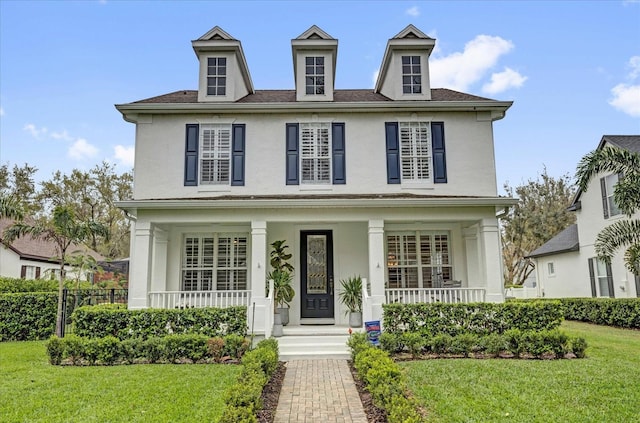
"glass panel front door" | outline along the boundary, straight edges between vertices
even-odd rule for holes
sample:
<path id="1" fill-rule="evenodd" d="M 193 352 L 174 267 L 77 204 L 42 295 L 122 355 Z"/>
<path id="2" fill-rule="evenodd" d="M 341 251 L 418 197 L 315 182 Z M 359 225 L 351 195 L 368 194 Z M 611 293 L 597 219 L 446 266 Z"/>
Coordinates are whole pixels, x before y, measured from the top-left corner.
<path id="1" fill-rule="evenodd" d="M 333 254 L 332 231 L 301 231 L 301 318 L 334 318 Z"/>

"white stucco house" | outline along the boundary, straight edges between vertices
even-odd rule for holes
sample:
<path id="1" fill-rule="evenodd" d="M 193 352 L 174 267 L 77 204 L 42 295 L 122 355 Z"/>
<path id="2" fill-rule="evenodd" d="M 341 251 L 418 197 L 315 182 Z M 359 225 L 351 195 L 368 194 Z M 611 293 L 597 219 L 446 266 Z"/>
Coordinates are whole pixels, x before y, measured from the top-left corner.
<path id="1" fill-rule="evenodd" d="M 136 124 L 133 200 L 118 203 L 132 218 L 129 308 L 195 306 L 234 303 L 247 304 L 256 332 L 269 332 L 271 303 L 265 292 L 271 242 L 285 239 L 293 256 L 295 297 L 290 310 L 291 325 L 320 323 L 346 326 L 347 318 L 338 298 L 339 280 L 358 274 L 367 280 L 364 319 L 381 318 L 381 304 L 391 301 L 502 301 L 504 297 L 497 214 L 515 201 L 497 195 L 492 123 L 503 118 L 511 103 L 430 86 L 429 57 L 436 42 L 411 24 L 387 42 L 375 89 L 335 89 L 339 42 L 315 25 L 291 41 L 294 89 L 255 90 L 241 43 L 217 26 L 192 43 L 198 63 L 198 90 L 183 90 L 116 106 L 126 121 Z"/>
<path id="2" fill-rule="evenodd" d="M 613 189 L 618 180 L 618 174 L 603 174 L 593 179 L 586 192 L 578 191 L 570 207 L 576 214 L 577 222 L 528 255 L 535 260 L 539 295 L 551 298 L 574 297 L 612 297 L 619 298 L 640 297 L 640 278 L 627 270 L 624 265 L 624 249 L 619 250 L 609 265 L 598 259 L 594 247 L 595 240 L 599 231 L 617 220 L 628 218 L 617 207 L 613 200 Z M 609 146 L 635 152 L 640 152 L 640 135 L 630 135 L 624 136 L 604 135 L 597 148 L 601 149 Z M 632 218 L 640 218 L 640 213 L 636 213 Z"/>

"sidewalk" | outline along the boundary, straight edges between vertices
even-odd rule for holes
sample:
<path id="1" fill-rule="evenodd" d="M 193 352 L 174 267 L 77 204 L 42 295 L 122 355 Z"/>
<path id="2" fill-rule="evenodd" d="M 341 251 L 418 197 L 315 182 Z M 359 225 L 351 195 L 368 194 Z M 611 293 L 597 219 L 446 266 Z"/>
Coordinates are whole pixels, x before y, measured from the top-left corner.
<path id="1" fill-rule="evenodd" d="M 348 423 L 367 423 L 367 418 L 346 360 L 330 359 L 318 360 L 293 360 L 286 363 L 287 371 L 284 379 L 276 412 L 274 422 L 279 423 L 299 422 L 304 423 L 318 422 L 331 423 L 335 422 Z"/>

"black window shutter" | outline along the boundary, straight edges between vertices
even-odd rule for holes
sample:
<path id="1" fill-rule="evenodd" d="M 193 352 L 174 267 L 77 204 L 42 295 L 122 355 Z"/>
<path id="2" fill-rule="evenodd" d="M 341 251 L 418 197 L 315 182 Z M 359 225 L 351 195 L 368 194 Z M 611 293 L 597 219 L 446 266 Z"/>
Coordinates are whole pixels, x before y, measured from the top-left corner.
<path id="1" fill-rule="evenodd" d="M 432 140 L 433 171 L 434 179 L 434 183 L 447 183 L 446 158 L 445 145 L 444 122 L 431 122 Z"/>
<path id="2" fill-rule="evenodd" d="M 345 123 L 332 123 L 332 144 L 333 166 L 333 184 L 346 184 L 346 176 L 345 139 Z"/>
<path id="3" fill-rule="evenodd" d="M 23 279 L 26 277 L 26 267 L 27 266 L 23 265 L 21 267 L 21 274 L 20 278 Z"/>
<path id="4" fill-rule="evenodd" d="M 198 140 L 199 124 L 186 124 L 185 159 L 184 186 L 196 186 L 198 183 Z"/>
<path id="5" fill-rule="evenodd" d="M 386 149 L 387 159 L 387 184 L 401 184 L 400 169 L 400 153 L 398 123 L 396 122 L 386 122 L 385 125 Z"/>
<path id="6" fill-rule="evenodd" d="M 592 297 L 597 297 L 596 285 L 594 267 L 594 260 L 591 258 L 588 259 L 589 271 L 591 285 Z"/>
<path id="7" fill-rule="evenodd" d="M 41 267 L 36 267 L 35 276 L 36 279 L 40 279 L 41 271 Z"/>
<path id="8" fill-rule="evenodd" d="M 232 156 L 231 171 L 232 173 L 231 186 L 244 186 L 245 172 L 245 131 L 246 127 L 245 124 L 234 124 L 232 127 Z"/>
<path id="9" fill-rule="evenodd" d="M 611 265 L 610 263 L 606 263 L 607 282 L 608 284 L 609 292 L 609 296 L 612 298 L 616 297 L 615 296 L 614 287 L 612 273 Z"/>
<path id="10" fill-rule="evenodd" d="M 608 219 L 609 215 L 608 204 L 606 188 L 606 181 L 604 177 L 600 179 L 600 183 L 602 199 L 603 210 L 603 214 L 605 219 Z"/>
<path id="11" fill-rule="evenodd" d="M 295 123 L 286 123 L 286 185 L 298 185 L 299 183 L 299 124 Z"/>

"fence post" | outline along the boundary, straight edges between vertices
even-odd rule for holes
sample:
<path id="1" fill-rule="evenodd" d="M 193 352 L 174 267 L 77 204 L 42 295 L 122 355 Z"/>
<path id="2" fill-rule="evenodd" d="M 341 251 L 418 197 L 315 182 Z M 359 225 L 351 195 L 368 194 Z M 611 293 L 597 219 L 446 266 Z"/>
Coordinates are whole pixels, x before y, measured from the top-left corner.
<path id="1" fill-rule="evenodd" d="M 115 288 L 111 288 L 110 293 L 110 303 L 113 304 L 115 303 Z"/>

